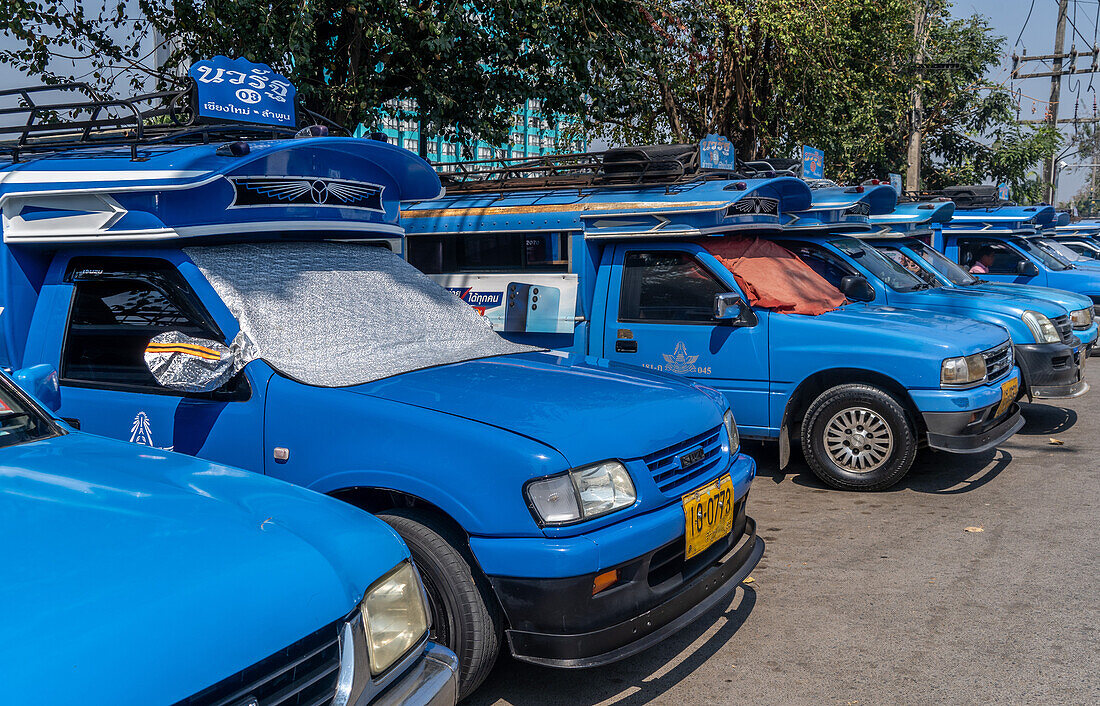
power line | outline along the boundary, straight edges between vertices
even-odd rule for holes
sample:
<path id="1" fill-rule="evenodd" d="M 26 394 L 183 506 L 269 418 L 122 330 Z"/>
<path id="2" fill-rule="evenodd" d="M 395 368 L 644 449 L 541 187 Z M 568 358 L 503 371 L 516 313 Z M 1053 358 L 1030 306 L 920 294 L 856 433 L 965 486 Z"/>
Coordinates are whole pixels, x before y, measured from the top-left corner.
<path id="1" fill-rule="evenodd" d="M 1014 44 L 1014 48 L 1019 45 L 1020 40 L 1027 26 L 1034 8 L 1035 0 L 1031 0 L 1031 4 L 1029 10 L 1019 34 L 1015 43 Z"/>

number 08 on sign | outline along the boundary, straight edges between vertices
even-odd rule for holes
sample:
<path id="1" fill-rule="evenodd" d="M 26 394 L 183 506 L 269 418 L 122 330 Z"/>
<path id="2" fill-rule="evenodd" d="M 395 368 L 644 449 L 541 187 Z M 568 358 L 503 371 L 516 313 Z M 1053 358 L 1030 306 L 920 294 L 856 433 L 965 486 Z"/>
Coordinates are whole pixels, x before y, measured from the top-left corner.
<path id="1" fill-rule="evenodd" d="M 734 491 L 730 475 L 727 474 L 704 486 L 682 496 L 682 501 L 685 518 L 685 535 L 686 541 L 685 560 L 690 559 L 730 533 L 733 525 Z"/>

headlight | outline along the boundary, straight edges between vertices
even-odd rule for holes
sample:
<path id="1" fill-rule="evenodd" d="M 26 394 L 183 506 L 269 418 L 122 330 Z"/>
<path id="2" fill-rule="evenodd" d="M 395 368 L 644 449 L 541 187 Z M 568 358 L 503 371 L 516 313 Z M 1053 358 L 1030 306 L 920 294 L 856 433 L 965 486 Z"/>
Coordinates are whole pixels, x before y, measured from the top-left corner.
<path id="1" fill-rule="evenodd" d="M 371 673 L 375 675 L 382 673 L 402 658 L 424 637 L 428 630 L 428 619 L 419 579 L 410 562 L 405 561 L 388 575 L 374 584 L 367 592 L 360 606 L 365 633 Z"/>
<path id="2" fill-rule="evenodd" d="M 969 356 L 944 359 L 941 366 L 941 385 L 960 385 L 969 384 L 983 380 L 986 374 L 986 365 L 984 357 L 980 352 Z"/>
<path id="3" fill-rule="evenodd" d="M 591 519 L 633 505 L 636 500 L 636 492 L 628 471 L 620 462 L 612 460 L 573 470 L 564 474 L 531 482 L 527 485 L 525 490 L 529 503 L 543 524 L 558 525 Z"/>
<path id="4" fill-rule="evenodd" d="M 730 454 L 736 453 L 739 447 L 739 436 L 735 420 L 731 411 L 727 410 L 724 414 L 723 419 L 729 441 Z"/>
<path id="5" fill-rule="evenodd" d="M 1024 312 L 1021 318 L 1031 331 L 1037 343 L 1056 343 L 1061 341 L 1061 337 L 1056 328 L 1049 318 L 1038 312 L 1028 310 Z"/>
<path id="6" fill-rule="evenodd" d="M 1094 310 L 1090 307 L 1073 311 L 1070 314 L 1073 329 L 1078 330 L 1088 329 L 1092 324 L 1094 320 Z"/>

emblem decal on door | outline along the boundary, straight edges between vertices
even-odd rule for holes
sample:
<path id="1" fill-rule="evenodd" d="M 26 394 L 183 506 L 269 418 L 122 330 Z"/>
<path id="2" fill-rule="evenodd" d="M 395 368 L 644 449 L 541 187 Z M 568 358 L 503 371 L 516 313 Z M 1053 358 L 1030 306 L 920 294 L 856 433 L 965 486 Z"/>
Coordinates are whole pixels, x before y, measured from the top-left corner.
<path id="1" fill-rule="evenodd" d="M 164 450 L 171 451 L 173 447 L 158 447 L 153 443 L 153 439 L 150 420 L 144 411 L 139 411 L 135 416 L 131 429 L 130 442 Z"/>
<path id="2" fill-rule="evenodd" d="M 676 344 L 673 354 L 662 354 L 666 364 L 656 366 L 657 371 L 670 372 L 682 375 L 711 375 L 711 368 L 695 365 L 700 355 L 689 355 L 685 343 L 681 341 Z M 654 368 L 651 364 L 643 367 Z"/>

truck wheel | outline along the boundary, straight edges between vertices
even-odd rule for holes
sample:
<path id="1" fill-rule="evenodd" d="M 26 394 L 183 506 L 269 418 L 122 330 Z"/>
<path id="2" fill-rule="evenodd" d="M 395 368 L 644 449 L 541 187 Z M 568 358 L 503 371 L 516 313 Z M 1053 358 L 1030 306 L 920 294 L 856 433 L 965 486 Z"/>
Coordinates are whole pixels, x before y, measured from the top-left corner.
<path id="1" fill-rule="evenodd" d="M 395 529 L 407 545 L 425 586 L 432 625 L 430 633 L 432 640 L 451 649 L 459 658 L 459 700 L 469 695 L 485 680 L 495 663 L 500 647 L 502 632 L 501 612 L 492 591 L 461 537 L 451 528 L 432 514 L 414 509 L 401 508 L 375 513 Z"/>
<path id="2" fill-rule="evenodd" d="M 887 488 L 901 480 L 911 468 L 917 452 L 916 435 L 903 407 L 892 395 L 878 388 L 864 384 L 845 384 L 828 389 L 815 399 L 807 410 L 802 427 L 801 442 L 808 465 L 823 482 L 840 489 L 861 490 L 879 490 Z"/>

